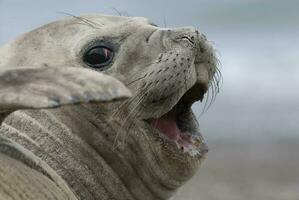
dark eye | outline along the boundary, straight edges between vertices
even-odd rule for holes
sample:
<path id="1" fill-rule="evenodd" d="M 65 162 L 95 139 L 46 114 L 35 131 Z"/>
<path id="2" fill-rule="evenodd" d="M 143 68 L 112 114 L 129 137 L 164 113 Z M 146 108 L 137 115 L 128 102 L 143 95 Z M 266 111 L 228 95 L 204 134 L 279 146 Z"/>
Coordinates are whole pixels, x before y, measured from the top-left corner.
<path id="1" fill-rule="evenodd" d="M 102 46 L 97 46 L 88 50 L 84 55 L 83 59 L 85 63 L 92 67 L 96 68 L 100 68 L 110 64 L 111 61 L 113 57 L 113 53 L 112 50 L 106 47 Z"/>

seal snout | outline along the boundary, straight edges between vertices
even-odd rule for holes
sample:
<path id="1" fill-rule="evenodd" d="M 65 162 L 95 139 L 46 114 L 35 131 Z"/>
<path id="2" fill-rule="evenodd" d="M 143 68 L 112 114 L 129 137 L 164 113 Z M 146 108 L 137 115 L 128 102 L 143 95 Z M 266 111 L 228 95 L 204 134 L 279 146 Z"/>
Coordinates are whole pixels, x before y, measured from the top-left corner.
<path id="1" fill-rule="evenodd" d="M 181 27 L 183 28 L 168 29 L 169 35 L 174 41 L 178 43 L 185 48 L 190 49 L 193 53 L 195 58 L 194 63 L 197 64 L 205 63 L 208 64 L 214 64 L 216 59 L 215 55 L 215 51 L 211 43 L 204 34 L 195 28 L 193 27 Z"/>
<path id="2" fill-rule="evenodd" d="M 185 153 L 192 155 L 199 155 L 203 156 L 207 151 L 207 147 L 203 139 L 199 130 L 198 123 L 191 109 L 192 104 L 197 101 L 202 101 L 209 88 L 211 80 L 214 74 L 216 63 L 215 53 L 213 47 L 204 34 L 192 27 L 182 27 L 184 28 L 166 29 L 162 29 L 160 32 L 163 39 L 166 52 L 160 53 L 154 65 L 147 72 L 147 81 L 144 85 L 151 85 L 150 90 L 152 95 L 149 96 L 149 100 L 147 105 L 151 107 L 150 111 L 146 113 L 144 119 L 156 131 L 158 131 L 161 137 L 165 138 Z"/>

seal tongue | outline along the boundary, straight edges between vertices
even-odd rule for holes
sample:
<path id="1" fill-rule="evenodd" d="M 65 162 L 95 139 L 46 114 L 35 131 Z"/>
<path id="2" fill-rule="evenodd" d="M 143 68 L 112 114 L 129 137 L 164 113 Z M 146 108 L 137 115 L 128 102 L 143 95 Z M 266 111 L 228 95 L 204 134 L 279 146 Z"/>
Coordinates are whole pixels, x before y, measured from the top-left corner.
<path id="1" fill-rule="evenodd" d="M 154 119 L 150 122 L 151 126 L 157 129 L 171 140 L 177 143 L 178 146 L 185 151 L 186 150 L 190 149 L 190 148 L 192 145 L 192 141 L 190 133 L 181 131 L 178 126 L 176 120 L 173 118 L 167 118 L 161 117 L 163 118 Z"/>
<path id="2" fill-rule="evenodd" d="M 177 124 L 174 119 L 170 119 L 160 118 L 158 119 L 154 119 L 151 123 L 152 126 L 157 129 L 162 133 L 168 137 L 169 139 L 177 141 L 178 140 L 180 136 L 180 132 L 181 132 L 177 125 Z"/>

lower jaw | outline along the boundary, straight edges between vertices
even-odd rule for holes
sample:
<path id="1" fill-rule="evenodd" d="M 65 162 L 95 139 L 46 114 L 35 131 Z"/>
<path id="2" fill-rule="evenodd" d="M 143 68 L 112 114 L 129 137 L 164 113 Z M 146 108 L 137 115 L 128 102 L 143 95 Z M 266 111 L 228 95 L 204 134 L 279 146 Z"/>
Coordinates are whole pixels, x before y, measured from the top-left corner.
<path id="1" fill-rule="evenodd" d="M 182 131 L 178 126 L 177 121 L 172 118 L 168 116 L 172 114 L 169 114 L 169 113 L 164 116 L 158 119 L 152 119 L 146 120 L 153 132 L 156 132 L 157 137 L 166 141 L 171 145 L 176 154 L 187 155 L 187 156 L 196 157 L 198 156 L 201 157 L 208 152 L 207 146 L 203 141 L 203 139 L 198 130 L 191 132 L 197 132 L 195 133 L 191 133 L 188 131 Z"/>
<path id="2" fill-rule="evenodd" d="M 175 146 L 178 153 L 188 154 L 191 156 L 201 156 L 207 152 L 207 147 L 203 140 L 201 135 L 198 130 L 196 119 L 194 118 L 190 107 L 183 104 L 176 104 L 169 112 L 158 118 L 145 120 L 150 126 L 153 132 L 157 132 L 158 137 L 162 138 L 171 143 Z"/>

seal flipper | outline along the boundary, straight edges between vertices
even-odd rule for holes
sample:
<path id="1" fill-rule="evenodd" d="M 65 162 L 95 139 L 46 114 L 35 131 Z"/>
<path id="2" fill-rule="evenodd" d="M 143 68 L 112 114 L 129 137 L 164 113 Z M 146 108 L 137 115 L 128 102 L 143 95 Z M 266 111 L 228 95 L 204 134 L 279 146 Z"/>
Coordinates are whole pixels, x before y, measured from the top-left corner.
<path id="1" fill-rule="evenodd" d="M 86 68 L 64 67 L 53 67 L 49 68 L 31 67 L 19 67 L 17 68 L 4 68 L 0 69 L 0 123 L 13 111 L 21 109 L 31 109 L 54 108 L 59 106 L 79 103 L 100 102 L 104 102 L 123 99 L 130 97 L 131 95 L 130 91 L 119 81 L 109 76 Z"/>

